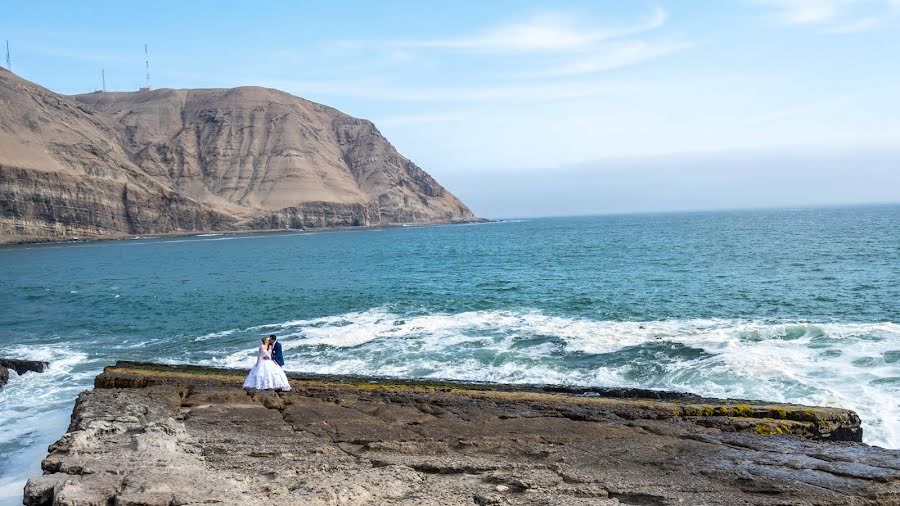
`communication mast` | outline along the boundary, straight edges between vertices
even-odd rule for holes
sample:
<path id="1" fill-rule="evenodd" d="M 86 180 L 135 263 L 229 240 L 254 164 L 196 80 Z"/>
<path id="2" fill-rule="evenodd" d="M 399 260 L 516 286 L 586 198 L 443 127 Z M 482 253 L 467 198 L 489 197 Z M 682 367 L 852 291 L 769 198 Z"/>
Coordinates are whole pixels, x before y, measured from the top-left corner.
<path id="1" fill-rule="evenodd" d="M 145 72 L 146 70 L 145 79 L 145 86 L 139 89 L 142 91 L 148 91 L 150 88 L 150 82 L 149 59 L 149 55 L 148 44 L 145 43 Z"/>
<path id="2" fill-rule="evenodd" d="M 9 47 L 9 42 L 10 41 L 6 40 L 6 63 L 7 69 L 11 71 L 11 61 Z"/>
<path id="3" fill-rule="evenodd" d="M 102 86 L 101 90 L 105 92 L 106 91 L 105 78 L 105 69 L 102 69 L 101 72 L 102 82 Z"/>

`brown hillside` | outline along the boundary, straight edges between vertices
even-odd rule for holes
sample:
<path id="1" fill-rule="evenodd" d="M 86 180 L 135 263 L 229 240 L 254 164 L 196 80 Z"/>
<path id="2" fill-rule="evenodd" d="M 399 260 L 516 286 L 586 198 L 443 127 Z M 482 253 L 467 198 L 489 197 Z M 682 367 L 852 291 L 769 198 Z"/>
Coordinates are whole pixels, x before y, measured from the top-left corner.
<path id="1" fill-rule="evenodd" d="M 165 89 L 127 93 L 96 93 L 71 97 L 56 94 L 0 68 L 0 194 L 0 236 L 2 241 L 197 231 L 459 222 L 476 219 L 466 206 L 421 169 L 397 152 L 369 121 L 353 118 L 336 110 L 275 90 L 253 87 L 229 89 L 179 90 Z"/>

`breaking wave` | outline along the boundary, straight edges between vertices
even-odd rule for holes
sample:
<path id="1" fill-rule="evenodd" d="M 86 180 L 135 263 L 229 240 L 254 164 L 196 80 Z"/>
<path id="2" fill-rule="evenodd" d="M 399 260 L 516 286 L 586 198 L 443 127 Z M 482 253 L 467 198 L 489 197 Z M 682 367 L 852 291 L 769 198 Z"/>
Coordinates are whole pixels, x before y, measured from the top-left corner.
<path id="1" fill-rule="evenodd" d="M 629 386 L 687 391 L 709 396 L 754 399 L 844 407 L 856 410 L 863 419 L 866 442 L 893 448 L 900 446 L 900 325 L 893 323 L 834 323 L 778 322 L 702 319 L 632 322 L 595 320 L 548 315 L 537 311 L 478 311 L 449 314 L 398 314 L 383 307 L 372 310 L 305 320 L 296 320 L 217 332 L 198 337 L 207 346 L 219 341 L 230 351 L 210 354 L 199 361 L 210 365 L 247 368 L 253 365 L 257 335 L 276 332 L 284 346 L 288 370 L 320 373 L 371 374 L 518 383 L 548 383 L 594 386 Z"/>
<path id="2" fill-rule="evenodd" d="M 41 374 L 30 372 L 20 375 L 11 370 L 9 383 L 0 390 L 0 405 L 5 416 L 0 416 L 0 451 L 0 468 L 9 471 L 0 474 L 0 504 L 15 501 L 21 502 L 22 491 L 28 477 L 41 474 L 40 463 L 46 454 L 46 450 L 65 430 L 69 422 L 73 402 L 78 393 L 89 386 L 93 378 L 99 371 L 99 366 L 91 364 L 87 355 L 64 346 L 19 346 L 0 347 L 0 356 L 50 362 L 50 368 Z M 4 448 L 18 448 L 23 450 L 6 452 Z"/>

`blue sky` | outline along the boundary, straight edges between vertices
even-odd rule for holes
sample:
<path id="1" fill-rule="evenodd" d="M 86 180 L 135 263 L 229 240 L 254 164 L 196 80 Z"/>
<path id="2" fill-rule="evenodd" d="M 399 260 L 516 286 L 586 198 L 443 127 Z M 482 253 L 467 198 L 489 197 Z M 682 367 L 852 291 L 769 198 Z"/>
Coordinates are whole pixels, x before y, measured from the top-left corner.
<path id="1" fill-rule="evenodd" d="M 737 153 L 797 152 L 820 157 L 832 149 L 851 161 L 854 153 L 891 152 L 900 141 L 900 0 L 785 0 L 533 2 L 515 1 L 467 2 L 200 2 L 33 2 L 5 1 L 0 16 L 0 40 L 10 39 L 13 71 L 56 91 L 80 94 L 100 87 L 100 69 L 105 69 L 108 90 L 133 90 L 144 84 L 143 43 L 150 45 L 152 87 L 228 87 L 248 84 L 275 87 L 371 120 L 405 154 L 464 195 L 480 174 L 543 170 L 561 177 L 590 165 L 599 175 L 626 160 L 644 160 L 665 170 L 669 159 L 719 152 L 725 168 Z M 841 186 L 825 192 L 823 202 L 840 202 Z"/>

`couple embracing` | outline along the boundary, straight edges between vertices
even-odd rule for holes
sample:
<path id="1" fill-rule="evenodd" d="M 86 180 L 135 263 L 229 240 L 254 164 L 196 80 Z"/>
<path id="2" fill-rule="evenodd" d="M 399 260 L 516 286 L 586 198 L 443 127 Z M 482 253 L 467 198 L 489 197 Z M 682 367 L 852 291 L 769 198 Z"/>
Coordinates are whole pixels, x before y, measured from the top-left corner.
<path id="1" fill-rule="evenodd" d="M 243 385 L 244 389 L 262 390 L 273 389 L 281 391 L 290 391 L 290 386 L 286 375 L 283 370 L 284 362 L 281 343 L 277 343 L 277 338 L 274 334 L 262 339 L 262 343 L 258 351 L 257 362 L 249 374 Z"/>

